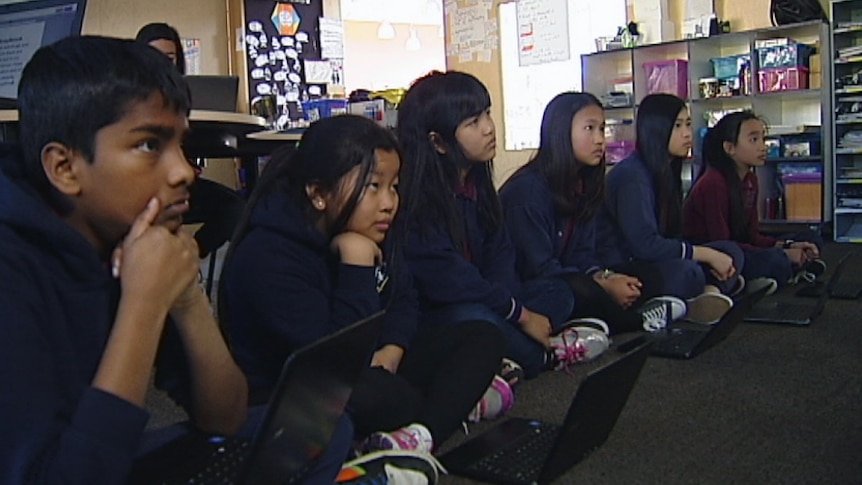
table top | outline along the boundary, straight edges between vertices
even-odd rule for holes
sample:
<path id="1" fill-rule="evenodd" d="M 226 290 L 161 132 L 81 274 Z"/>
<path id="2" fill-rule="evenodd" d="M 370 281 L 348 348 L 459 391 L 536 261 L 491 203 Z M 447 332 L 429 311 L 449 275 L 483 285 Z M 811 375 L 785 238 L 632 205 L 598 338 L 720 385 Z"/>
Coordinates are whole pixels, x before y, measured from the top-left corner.
<path id="1" fill-rule="evenodd" d="M 253 140 L 264 141 L 300 141 L 304 130 L 292 130 L 288 131 L 270 130 L 265 130 L 247 134 L 246 137 Z"/>
<path id="2" fill-rule="evenodd" d="M 250 131 L 258 131 L 267 125 L 265 119 L 261 117 L 243 113 L 237 113 L 202 110 L 191 110 L 189 120 L 193 125 L 210 123 L 220 125 L 227 125 Z M 18 110 L 0 110 L 0 122 L 14 122 L 18 121 Z"/>

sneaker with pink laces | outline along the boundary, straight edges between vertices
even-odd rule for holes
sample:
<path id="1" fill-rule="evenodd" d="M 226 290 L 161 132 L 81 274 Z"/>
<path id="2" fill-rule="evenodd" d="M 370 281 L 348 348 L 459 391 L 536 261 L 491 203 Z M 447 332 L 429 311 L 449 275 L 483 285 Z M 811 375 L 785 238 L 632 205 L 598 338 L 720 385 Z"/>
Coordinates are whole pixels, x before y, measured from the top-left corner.
<path id="1" fill-rule="evenodd" d="M 468 416 L 468 421 L 474 423 L 478 422 L 483 419 L 494 419 L 500 417 L 513 407 L 514 403 L 514 395 L 511 387 L 507 381 L 499 376 L 495 375 L 490 385 L 483 396 L 478 402 Z"/>
<path id="2" fill-rule="evenodd" d="M 427 453 L 431 453 L 433 449 L 433 439 L 428 429 L 422 424 L 414 423 L 402 428 L 389 432 L 378 432 L 373 434 L 368 437 L 362 447 L 363 451 L 366 453 L 383 450 L 394 450 L 415 451 Z"/>
<path id="3" fill-rule="evenodd" d="M 550 338 L 552 357 L 555 370 L 567 369 L 571 365 L 592 360 L 604 353 L 610 347 L 609 330 L 607 324 L 602 320 L 591 318 L 584 318 L 570 321 L 565 325 L 563 329 Z"/>

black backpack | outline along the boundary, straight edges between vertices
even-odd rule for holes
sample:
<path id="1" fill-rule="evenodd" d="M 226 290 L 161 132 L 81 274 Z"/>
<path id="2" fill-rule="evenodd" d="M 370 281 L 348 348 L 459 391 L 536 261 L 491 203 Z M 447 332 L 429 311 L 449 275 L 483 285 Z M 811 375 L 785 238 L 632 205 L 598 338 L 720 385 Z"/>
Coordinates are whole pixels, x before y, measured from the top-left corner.
<path id="1" fill-rule="evenodd" d="M 771 20 L 774 26 L 784 25 L 813 20 L 827 20 L 826 14 L 818 0 L 771 0 L 770 10 Z"/>

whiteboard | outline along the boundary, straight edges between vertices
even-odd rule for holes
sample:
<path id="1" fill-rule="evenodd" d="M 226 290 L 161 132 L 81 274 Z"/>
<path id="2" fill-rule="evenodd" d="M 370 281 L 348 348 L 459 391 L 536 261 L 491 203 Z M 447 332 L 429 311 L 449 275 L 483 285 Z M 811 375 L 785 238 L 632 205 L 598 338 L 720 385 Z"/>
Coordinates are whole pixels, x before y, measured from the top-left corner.
<path id="1" fill-rule="evenodd" d="M 516 4 L 519 38 L 519 65 L 524 66 L 560 61 L 568 61 L 571 57 L 567 0 L 518 0 Z"/>
<path id="2" fill-rule="evenodd" d="M 626 11 L 625 0 L 579 0 L 568 4 L 570 60 L 549 62 L 522 67 L 519 63 L 519 31 L 516 2 L 504 3 L 499 6 L 500 51 L 503 91 L 504 144 L 506 150 L 520 150 L 538 148 L 541 119 L 545 106 L 553 97 L 562 92 L 581 89 L 581 54 L 595 52 L 595 37 L 615 34 L 618 26 L 626 24 Z"/>

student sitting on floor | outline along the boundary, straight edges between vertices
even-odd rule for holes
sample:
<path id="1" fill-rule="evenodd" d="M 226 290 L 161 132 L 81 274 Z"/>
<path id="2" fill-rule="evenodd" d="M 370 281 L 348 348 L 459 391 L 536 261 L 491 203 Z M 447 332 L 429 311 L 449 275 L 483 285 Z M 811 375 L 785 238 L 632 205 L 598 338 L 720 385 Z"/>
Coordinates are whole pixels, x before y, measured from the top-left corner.
<path id="1" fill-rule="evenodd" d="M 197 283 L 198 255 L 194 240 L 180 229 L 194 173 L 182 153 L 181 141 L 188 128 L 189 99 L 183 78 L 163 56 L 132 41 L 76 36 L 38 50 L 24 69 L 19 88 L 21 146 L 4 150 L 0 180 L 0 302 L 3 313 L 0 346 L 0 421 L 4 439 L 0 449 L 0 483 L 123 484 L 143 439 L 148 415 L 143 407 L 154 364 L 158 366 L 156 382 L 186 409 L 195 427 L 207 432 L 227 434 L 237 431 L 246 416 L 246 380 L 233 360 L 215 322 L 208 302 Z"/>
<path id="2" fill-rule="evenodd" d="M 596 214 L 603 200 L 605 172 L 604 142 L 605 117 L 600 102 L 590 93 L 566 92 L 553 97 L 545 109 L 541 125 L 539 149 L 534 157 L 507 180 L 500 193 L 506 224 L 516 249 L 518 273 L 523 281 L 547 277 L 561 277 L 568 281 L 575 295 L 574 317 L 597 317 L 608 323 L 612 334 L 640 330 L 654 331 L 665 327 L 668 322 L 682 317 L 685 312 L 685 303 L 676 297 L 656 296 L 660 282 L 642 281 L 632 276 L 603 269 L 596 255 Z"/>
<path id="3" fill-rule="evenodd" d="M 701 174 L 684 204 L 684 234 L 686 238 L 699 243 L 722 240 L 736 241 L 745 254 L 745 265 L 742 274 L 749 281 L 765 277 L 773 293 L 778 286 L 786 284 L 802 271 L 817 276 L 827 269 L 819 257 L 822 240 L 813 230 L 775 238 L 760 233 L 758 211 L 758 178 L 753 168 L 763 166 L 766 161 L 766 124 L 751 110 L 726 114 L 707 134 L 704 141 L 704 153 L 705 171 Z"/>
<path id="4" fill-rule="evenodd" d="M 687 299 L 687 319 L 700 323 L 716 323 L 734 303 L 727 295 L 741 290 L 744 283 L 737 273 L 742 269 L 743 255 L 737 245 L 727 241 L 717 241 L 702 245 L 694 245 L 682 239 L 682 190 L 681 167 L 691 148 L 692 140 L 691 117 L 684 101 L 670 94 L 650 94 L 643 99 L 637 111 L 636 126 L 636 150 L 608 173 L 605 203 L 598 220 L 597 235 L 599 259 L 612 270 L 632 275 L 644 281 L 657 273 L 662 281 L 661 294 Z"/>
<path id="5" fill-rule="evenodd" d="M 534 377 L 547 368 L 561 368 L 599 355 L 608 347 L 606 331 L 585 327 L 565 326 L 573 310 L 574 298 L 567 284 L 561 279 L 547 278 L 530 281 L 522 288 L 515 270 L 515 252 L 503 223 L 501 207 L 493 184 L 491 167 L 496 151 L 495 125 L 490 115 L 490 97 L 484 85 L 470 74 L 454 72 L 432 72 L 415 81 L 403 99 L 398 112 L 398 136 L 405 153 L 404 181 L 408 236 L 405 252 L 419 292 L 419 298 L 429 323 L 483 319 L 495 323 L 507 337 L 507 356 L 522 366 L 526 377 Z"/>
<path id="6" fill-rule="evenodd" d="M 297 150 L 283 149 L 274 153 L 255 190 L 226 261 L 219 307 L 239 363 L 248 376 L 253 404 L 265 401 L 275 386 L 284 359 L 294 350 L 386 308 L 385 325 L 375 352 L 352 395 L 347 408 L 366 451 L 393 449 L 431 452 L 458 429 L 490 385 L 503 357 L 503 338 L 493 325 L 479 320 L 456 325 L 443 321 L 417 329 L 420 315 L 411 277 L 401 258 L 398 232 L 400 152 L 393 134 L 365 117 L 346 115 L 320 120 L 307 129 Z M 480 407 L 483 412 L 499 412 L 503 404 L 511 406 L 512 395 L 506 383 L 498 379 Z"/>

